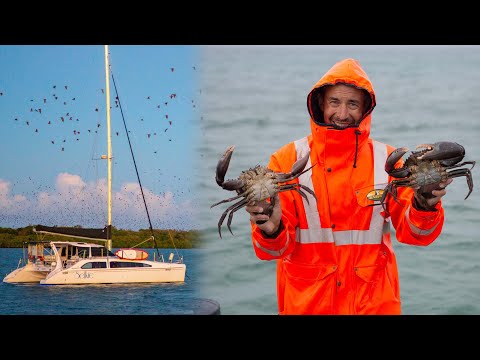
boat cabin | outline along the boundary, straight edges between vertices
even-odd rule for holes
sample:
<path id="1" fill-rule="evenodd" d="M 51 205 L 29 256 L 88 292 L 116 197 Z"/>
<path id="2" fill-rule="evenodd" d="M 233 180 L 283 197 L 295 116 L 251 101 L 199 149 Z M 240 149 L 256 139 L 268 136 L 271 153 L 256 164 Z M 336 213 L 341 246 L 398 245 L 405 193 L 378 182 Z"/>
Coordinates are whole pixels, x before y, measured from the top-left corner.
<path id="1" fill-rule="evenodd" d="M 82 242 L 52 242 L 52 246 L 53 246 L 57 254 L 58 258 L 62 263 L 64 268 L 68 268 L 77 262 L 82 259 L 88 259 L 98 257 L 104 258 L 107 256 L 115 256 L 112 252 L 108 250 L 105 246 L 101 245 Z"/>

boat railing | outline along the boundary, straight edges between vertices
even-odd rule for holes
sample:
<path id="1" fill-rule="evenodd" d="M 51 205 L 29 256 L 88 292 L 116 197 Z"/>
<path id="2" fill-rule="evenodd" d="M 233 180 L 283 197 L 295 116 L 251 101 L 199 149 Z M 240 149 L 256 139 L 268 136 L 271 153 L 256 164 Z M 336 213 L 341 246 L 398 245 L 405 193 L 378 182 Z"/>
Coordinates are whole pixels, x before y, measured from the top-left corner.
<path id="1" fill-rule="evenodd" d="M 56 259 L 55 255 L 45 255 L 44 257 L 44 261 L 47 262 L 51 262 L 56 261 Z"/>
<path id="2" fill-rule="evenodd" d="M 164 261 L 164 259 L 163 254 L 159 254 L 158 256 L 158 260 L 156 260 L 156 255 L 157 254 L 153 253 L 153 258 L 154 256 L 153 261 L 165 262 Z"/>

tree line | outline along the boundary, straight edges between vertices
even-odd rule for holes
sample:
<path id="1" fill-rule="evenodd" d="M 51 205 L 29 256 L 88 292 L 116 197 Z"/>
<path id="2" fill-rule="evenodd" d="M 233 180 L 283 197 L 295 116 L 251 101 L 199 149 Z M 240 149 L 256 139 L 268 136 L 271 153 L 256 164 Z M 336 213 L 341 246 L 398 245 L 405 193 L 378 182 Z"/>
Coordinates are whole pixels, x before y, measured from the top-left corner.
<path id="1" fill-rule="evenodd" d="M 128 248 L 132 247 L 145 248 L 170 248 L 187 249 L 200 247 L 200 232 L 197 230 L 188 230 L 154 229 L 153 232 L 155 240 L 151 239 L 152 233 L 149 229 L 141 229 L 137 231 L 118 229 L 112 226 L 112 246 L 115 248 Z M 34 225 L 21 228 L 4 228 L 0 227 L 0 248 L 22 248 L 27 241 L 52 240 L 64 241 L 68 238 L 64 236 L 37 234 L 33 232 Z M 80 241 L 89 241 L 85 239 L 72 239 Z"/>

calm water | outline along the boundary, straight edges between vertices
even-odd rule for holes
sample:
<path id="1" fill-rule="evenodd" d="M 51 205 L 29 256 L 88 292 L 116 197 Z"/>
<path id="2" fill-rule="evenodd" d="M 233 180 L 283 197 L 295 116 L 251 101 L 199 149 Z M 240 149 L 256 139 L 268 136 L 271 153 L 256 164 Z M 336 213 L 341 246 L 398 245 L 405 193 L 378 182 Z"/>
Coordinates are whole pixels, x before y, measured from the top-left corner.
<path id="1" fill-rule="evenodd" d="M 202 52 L 202 119 L 197 166 L 192 172 L 192 177 L 198 180 L 197 193 L 204 209 L 200 216 L 205 248 L 181 251 L 187 265 L 187 278 L 184 284 L 56 286 L 0 284 L 0 314 L 116 315 L 193 314 L 200 312 L 196 305 L 198 299 L 212 299 L 220 304 L 222 314 L 276 314 L 275 263 L 262 261 L 255 257 L 251 243 L 248 215 L 243 209 L 235 213 L 232 224 L 233 236 L 227 231 L 225 219 L 222 240 L 218 236 L 217 223 L 226 206 L 220 206 L 210 209 L 211 204 L 235 195 L 217 186 L 214 179 L 216 162 L 228 145 L 237 145 L 226 178 L 236 178 L 241 171 L 258 164 L 266 164 L 271 153 L 289 141 L 300 138 L 310 132 L 305 97 L 314 84 L 335 62 L 349 56 L 359 60 L 373 83 L 377 98 L 377 105 L 373 113 L 371 137 L 394 146 L 406 146 L 412 149 L 420 143 L 448 140 L 463 144 L 467 152 L 466 160 L 480 160 L 480 47 L 384 47 L 378 48 L 301 47 L 228 46 L 204 48 Z M 444 198 L 446 219 L 442 235 L 429 247 L 415 247 L 401 244 L 393 240 L 399 267 L 404 314 L 480 314 L 480 242 L 480 163 L 472 170 L 475 187 L 468 200 L 463 200 L 468 191 L 465 178 L 455 178 Z M 22 249 L 0 249 L 0 273 L 1 277 L 16 267 Z"/>
<path id="2" fill-rule="evenodd" d="M 6 315 L 169 315 L 190 315 L 205 314 L 209 305 L 208 300 L 199 298 L 197 288 L 199 273 L 198 268 L 202 250 L 198 249 L 183 250 L 179 250 L 187 266 L 186 278 L 184 283 L 159 284 L 143 284 L 74 285 L 44 286 L 36 284 L 15 285 L 0 282 L 0 315 Z M 9 272 L 15 268 L 22 253 L 22 249 L 0 249 L 0 270 L 1 280 Z M 167 257 L 171 251 L 167 249 L 161 249 L 160 253 Z M 147 249 L 150 254 L 149 258 L 153 258 L 153 250 Z"/>
<path id="3" fill-rule="evenodd" d="M 377 98 L 377 105 L 373 113 L 371 137 L 394 146 L 406 146 L 412 149 L 418 144 L 446 140 L 460 142 L 467 150 L 466 160 L 480 161 L 480 47 L 358 47 L 351 48 L 329 47 L 220 46 L 204 48 L 202 55 L 203 59 L 202 92 L 203 96 L 202 141 L 199 150 L 199 191 L 205 211 L 201 214 L 206 250 L 199 281 L 199 290 L 204 295 L 220 302 L 223 314 L 276 314 L 275 263 L 256 259 L 251 243 L 248 215 L 243 208 L 235 213 L 232 224 L 233 236 L 227 231 L 225 219 L 222 240 L 218 236 L 217 223 L 226 206 L 210 208 L 211 204 L 235 195 L 218 187 L 214 179 L 216 162 L 228 145 L 237 145 L 226 178 L 236 178 L 241 171 L 260 163 L 266 165 L 272 152 L 289 141 L 300 138 L 310 132 L 306 102 L 307 94 L 320 77 L 336 62 L 349 56 L 358 59 L 373 83 Z M 468 199 L 464 200 L 468 190 L 465 178 L 455 178 L 444 198 L 446 219 L 442 235 L 429 247 L 415 247 L 401 244 L 393 239 L 399 267 L 404 314 L 480 314 L 480 163 L 473 170 L 475 189 Z"/>

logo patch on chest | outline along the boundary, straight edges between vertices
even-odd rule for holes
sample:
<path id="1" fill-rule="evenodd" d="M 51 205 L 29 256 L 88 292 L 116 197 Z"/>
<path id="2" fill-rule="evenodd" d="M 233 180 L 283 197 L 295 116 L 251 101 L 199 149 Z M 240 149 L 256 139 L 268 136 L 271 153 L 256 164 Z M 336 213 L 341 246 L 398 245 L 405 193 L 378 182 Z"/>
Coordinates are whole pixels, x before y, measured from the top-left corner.
<path id="1" fill-rule="evenodd" d="M 384 193 L 384 190 L 382 189 L 373 189 L 367 193 L 366 197 L 368 200 L 377 201 L 381 200 L 382 197 Z"/>

